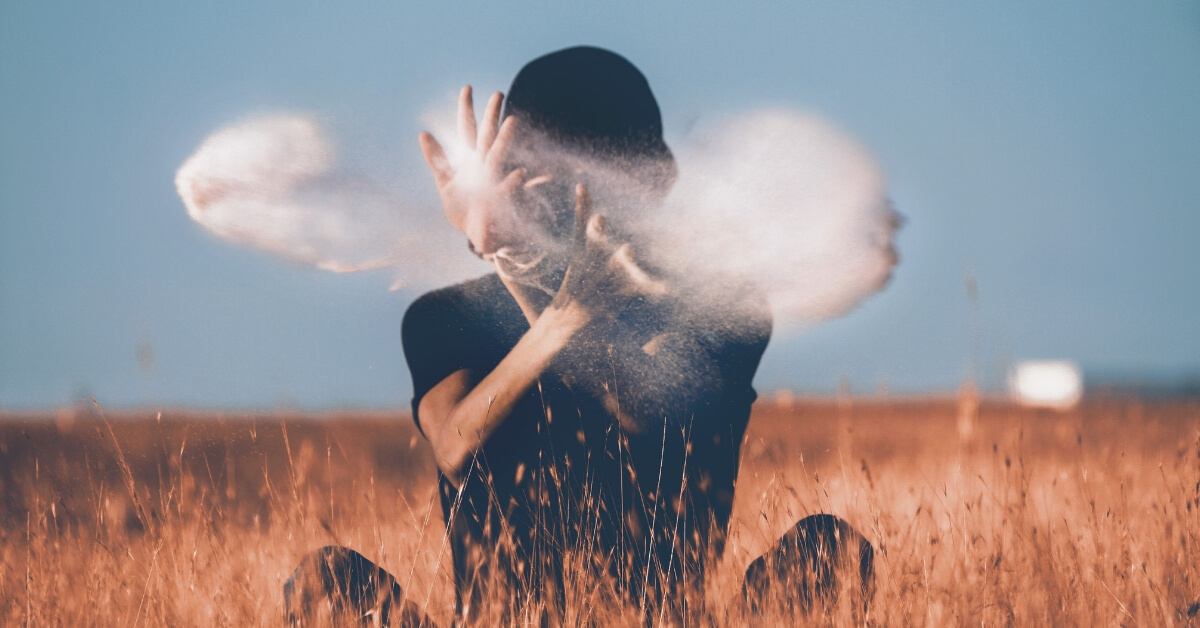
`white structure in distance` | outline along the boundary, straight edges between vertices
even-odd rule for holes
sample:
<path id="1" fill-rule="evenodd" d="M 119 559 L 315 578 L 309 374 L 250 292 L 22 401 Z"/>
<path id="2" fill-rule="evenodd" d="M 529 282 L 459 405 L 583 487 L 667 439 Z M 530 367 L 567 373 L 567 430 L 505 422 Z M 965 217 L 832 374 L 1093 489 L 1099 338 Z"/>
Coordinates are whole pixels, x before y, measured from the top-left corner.
<path id="1" fill-rule="evenodd" d="M 1062 360 L 1038 360 L 1017 362 L 1009 378 L 1009 392 L 1020 403 L 1027 406 L 1061 409 L 1069 409 L 1078 404 L 1083 394 L 1083 381 L 1079 366 L 1073 362 Z"/>

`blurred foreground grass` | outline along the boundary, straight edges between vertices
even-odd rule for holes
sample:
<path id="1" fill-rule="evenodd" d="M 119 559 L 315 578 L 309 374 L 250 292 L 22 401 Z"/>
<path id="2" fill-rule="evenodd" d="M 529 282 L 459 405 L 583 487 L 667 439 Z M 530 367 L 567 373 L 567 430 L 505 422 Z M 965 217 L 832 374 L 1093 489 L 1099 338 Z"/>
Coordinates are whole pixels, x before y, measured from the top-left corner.
<path id="1" fill-rule="evenodd" d="M 832 400 L 776 397 L 758 402 L 746 439 L 730 541 L 723 563 L 714 569 L 708 596 L 718 622 L 740 625 L 751 620 L 724 607 L 738 589 L 743 568 L 803 516 L 826 511 L 848 520 L 877 545 L 877 592 L 867 620 L 873 625 L 1200 625 L 1200 576 L 1195 559 L 1200 528 L 1200 403 L 1094 399 L 1069 412 L 1027 409 L 996 401 L 962 399 Z M 448 627 L 454 606 L 449 557 L 434 489 L 434 467 L 427 447 L 405 415 L 360 413 L 313 416 L 149 411 L 118 414 L 83 407 L 46 416 L 0 415 L 0 625 L 281 625 L 281 586 L 302 555 L 325 544 L 349 545 L 389 570 L 438 624 Z M 599 606 L 589 611 L 599 626 L 629 617 L 629 613 Z M 761 617 L 763 625 L 791 625 L 793 618 Z M 840 624 L 849 614 L 836 608 L 828 620 Z"/>

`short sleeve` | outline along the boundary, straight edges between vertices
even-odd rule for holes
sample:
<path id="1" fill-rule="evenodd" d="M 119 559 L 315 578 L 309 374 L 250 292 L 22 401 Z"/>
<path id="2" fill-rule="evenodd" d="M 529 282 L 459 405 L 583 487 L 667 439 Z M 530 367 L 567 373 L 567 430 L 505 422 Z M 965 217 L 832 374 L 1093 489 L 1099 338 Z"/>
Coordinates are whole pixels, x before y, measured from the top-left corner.
<path id="1" fill-rule="evenodd" d="M 528 326 L 518 307 L 495 274 L 425 294 L 412 303 L 405 314 L 402 325 L 402 342 L 413 385 L 412 417 L 420 430 L 421 426 L 418 410 L 421 400 L 428 391 L 455 372 L 465 369 L 475 370 L 481 377 L 492 370 L 514 346 Z"/>
<path id="2" fill-rule="evenodd" d="M 402 343 L 413 386 L 412 414 L 418 430 L 422 430 L 418 414 L 419 403 L 427 392 L 450 375 L 464 368 L 469 368 L 469 331 L 464 324 L 464 316 L 451 294 L 441 291 L 428 293 L 413 302 L 406 312 L 402 324 Z"/>

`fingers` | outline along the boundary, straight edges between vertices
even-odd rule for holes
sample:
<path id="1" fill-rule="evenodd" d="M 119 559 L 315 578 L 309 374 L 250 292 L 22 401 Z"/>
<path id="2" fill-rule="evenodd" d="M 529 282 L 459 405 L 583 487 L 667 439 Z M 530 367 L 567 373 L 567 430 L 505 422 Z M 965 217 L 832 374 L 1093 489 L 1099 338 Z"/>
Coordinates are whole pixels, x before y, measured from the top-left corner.
<path id="1" fill-rule="evenodd" d="M 488 171 L 497 175 L 502 171 L 516 132 L 517 120 L 516 116 L 511 116 L 501 124 L 498 133 L 485 158 L 485 166 Z"/>
<path id="2" fill-rule="evenodd" d="M 527 190 L 531 189 L 549 182 L 552 180 L 552 176 L 544 174 L 532 178 L 525 182 L 523 187 Z"/>
<path id="3" fill-rule="evenodd" d="M 486 153 L 496 139 L 503 98 L 501 92 L 496 92 L 490 98 L 487 104 L 483 115 L 482 126 L 479 133 L 476 146 L 476 150 L 482 153 Z"/>
<path id="4" fill-rule="evenodd" d="M 575 232 L 575 236 L 574 240 L 577 247 L 581 249 L 586 246 L 588 225 L 589 224 L 592 211 L 591 199 L 586 187 L 582 184 L 576 184 Z"/>
<path id="5" fill-rule="evenodd" d="M 656 296 L 664 294 L 668 291 L 667 285 L 662 281 L 653 279 L 637 264 L 633 257 L 632 250 L 629 244 L 624 244 L 613 254 L 612 263 L 622 270 L 632 285 L 632 293 L 650 296 Z"/>
<path id="6" fill-rule="evenodd" d="M 511 196 L 522 185 L 526 172 L 524 169 L 516 169 L 508 174 L 502 182 L 501 187 L 505 194 Z"/>
<path id="7" fill-rule="evenodd" d="M 594 214 L 591 196 L 584 184 L 576 184 L 576 217 L 575 244 L 581 251 L 591 243 L 605 245 L 608 240 L 608 221 L 603 215 Z"/>
<path id="8" fill-rule="evenodd" d="M 419 141 L 424 157 L 434 176 L 435 182 L 439 189 L 445 186 L 453 177 L 453 169 L 450 165 L 441 146 L 433 136 L 425 131 L 419 134 Z"/>
<path id="9" fill-rule="evenodd" d="M 468 85 L 461 90 L 458 111 L 458 130 L 461 141 L 468 147 L 472 147 L 476 145 L 476 120 L 473 105 L 472 87 Z"/>
<path id="10" fill-rule="evenodd" d="M 601 242 L 607 240 L 608 226 L 607 219 L 602 215 L 595 214 L 588 220 L 587 229 L 587 237 L 589 241 Z"/>

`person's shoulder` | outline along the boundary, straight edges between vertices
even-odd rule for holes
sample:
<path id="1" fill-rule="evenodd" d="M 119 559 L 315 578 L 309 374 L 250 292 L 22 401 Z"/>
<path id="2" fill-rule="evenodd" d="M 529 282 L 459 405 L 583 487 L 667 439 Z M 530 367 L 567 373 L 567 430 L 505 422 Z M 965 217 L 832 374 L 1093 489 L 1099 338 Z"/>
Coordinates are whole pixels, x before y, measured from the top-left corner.
<path id="1" fill-rule="evenodd" d="M 471 321 L 485 315 L 486 309 L 503 297 L 504 285 L 495 273 L 469 280 L 422 294 L 407 307 L 402 325 L 403 334 L 408 337 L 418 334 L 423 334 L 432 328 L 461 327 L 467 321 Z"/>
<path id="2" fill-rule="evenodd" d="M 429 317 L 438 318 L 460 316 L 468 316 L 497 302 L 507 291 L 497 275 L 494 273 L 428 292 L 415 299 L 406 311 L 405 320 L 422 319 Z"/>

